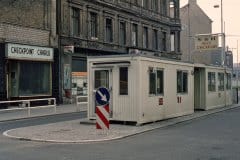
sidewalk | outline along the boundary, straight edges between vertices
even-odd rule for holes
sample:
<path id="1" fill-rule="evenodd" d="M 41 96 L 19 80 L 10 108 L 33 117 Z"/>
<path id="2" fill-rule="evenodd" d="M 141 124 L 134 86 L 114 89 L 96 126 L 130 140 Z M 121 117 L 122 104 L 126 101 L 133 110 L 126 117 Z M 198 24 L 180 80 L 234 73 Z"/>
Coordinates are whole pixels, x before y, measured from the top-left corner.
<path id="1" fill-rule="evenodd" d="M 62 105 L 56 106 L 56 113 L 55 111 L 55 107 L 45 107 L 37 108 L 31 107 L 30 110 L 30 117 L 28 114 L 28 108 L 26 107 L 22 108 L 18 108 L 9 110 L 0 110 L 0 121 L 14 120 L 26 118 L 43 116 L 50 115 L 67 113 L 83 111 L 85 111 L 87 110 L 87 106 L 86 104 L 82 104 L 78 106 L 75 104 L 65 104 L 67 105 Z"/>
<path id="2" fill-rule="evenodd" d="M 89 125 L 79 123 L 81 120 L 68 121 L 36 126 L 33 126 L 15 129 L 9 130 L 4 132 L 3 135 L 13 138 L 24 140 L 28 140 L 46 142 L 69 143 L 90 143 L 103 141 L 119 139 L 152 130 L 176 124 L 195 119 L 212 114 L 239 107 L 239 105 L 234 105 L 226 107 L 214 109 L 206 111 L 197 111 L 193 114 L 176 118 L 161 121 L 141 126 L 132 126 L 113 124 L 110 125 L 110 130 L 108 131 L 96 130 L 94 124 L 87 124 Z"/>

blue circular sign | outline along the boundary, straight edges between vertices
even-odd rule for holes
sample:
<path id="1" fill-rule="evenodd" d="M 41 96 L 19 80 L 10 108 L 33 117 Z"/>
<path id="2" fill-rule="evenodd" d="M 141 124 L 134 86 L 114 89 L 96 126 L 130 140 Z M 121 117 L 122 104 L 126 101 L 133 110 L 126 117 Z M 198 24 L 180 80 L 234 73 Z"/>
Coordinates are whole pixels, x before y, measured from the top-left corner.
<path id="1" fill-rule="evenodd" d="M 101 105 L 105 105 L 108 104 L 110 99 L 110 95 L 108 89 L 104 88 L 105 87 L 101 87 L 97 89 L 95 97 L 96 98 L 96 102 Z"/>

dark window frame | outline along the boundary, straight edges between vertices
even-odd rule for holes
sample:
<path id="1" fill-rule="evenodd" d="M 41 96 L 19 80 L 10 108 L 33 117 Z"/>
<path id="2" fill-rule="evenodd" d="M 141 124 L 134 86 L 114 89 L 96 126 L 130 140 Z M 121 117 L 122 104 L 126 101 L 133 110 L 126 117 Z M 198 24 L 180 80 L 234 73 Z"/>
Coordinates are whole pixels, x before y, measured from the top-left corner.
<path id="1" fill-rule="evenodd" d="M 105 21 L 105 41 L 111 43 L 113 42 L 113 19 L 111 18 L 106 18 Z"/>
<path id="2" fill-rule="evenodd" d="M 231 90 L 232 86 L 232 78 L 231 73 L 227 73 L 226 79 L 227 77 L 226 84 L 226 88 L 227 90 Z"/>
<path id="3" fill-rule="evenodd" d="M 188 71 L 182 70 L 177 70 L 177 93 L 180 94 L 187 94 L 188 92 L 188 82 L 189 84 L 188 76 L 189 78 L 188 74 Z"/>
<path id="4" fill-rule="evenodd" d="M 128 88 L 128 82 L 129 84 L 128 79 L 129 81 L 128 75 L 129 71 L 128 73 L 128 67 L 119 67 L 119 95 L 127 95 L 129 94 L 128 91 L 129 93 Z"/>
<path id="5" fill-rule="evenodd" d="M 225 90 L 224 88 L 225 84 L 224 86 L 225 83 L 225 79 L 224 81 L 225 76 L 224 78 L 224 73 L 220 73 L 219 71 L 218 76 L 218 91 L 224 91 Z"/>
<path id="6" fill-rule="evenodd" d="M 126 22 L 122 21 L 120 21 L 119 26 L 119 44 L 122 45 L 126 45 Z"/>
<path id="7" fill-rule="evenodd" d="M 132 27 L 131 35 L 132 43 L 131 41 L 132 45 L 132 46 L 137 47 L 138 45 L 138 24 L 134 23 L 133 22 Z M 135 39 L 132 38 L 136 37 L 135 38 Z"/>
<path id="8" fill-rule="evenodd" d="M 73 36 L 80 36 L 80 9 L 75 7 L 72 7 L 71 10 L 71 32 Z"/>
<path id="9" fill-rule="evenodd" d="M 148 27 L 144 26 L 143 29 L 143 48 L 146 48 L 146 50 L 149 46 L 149 38 L 148 31 Z"/>
<path id="10" fill-rule="evenodd" d="M 149 67 L 149 71 L 148 69 L 149 75 L 149 94 L 150 96 L 154 96 L 163 95 L 164 93 L 164 69 L 160 68 L 154 69 L 153 67 Z"/>
<path id="11" fill-rule="evenodd" d="M 152 41 L 153 46 L 152 46 L 154 50 L 158 50 L 158 30 L 157 29 L 153 29 L 152 34 L 153 43 Z"/>
<path id="12" fill-rule="evenodd" d="M 216 73 L 214 72 L 208 72 L 208 91 L 211 92 L 216 92 Z"/>
<path id="13" fill-rule="evenodd" d="M 98 14 L 94 12 L 90 12 L 90 34 L 91 38 L 97 38 L 98 36 Z"/>

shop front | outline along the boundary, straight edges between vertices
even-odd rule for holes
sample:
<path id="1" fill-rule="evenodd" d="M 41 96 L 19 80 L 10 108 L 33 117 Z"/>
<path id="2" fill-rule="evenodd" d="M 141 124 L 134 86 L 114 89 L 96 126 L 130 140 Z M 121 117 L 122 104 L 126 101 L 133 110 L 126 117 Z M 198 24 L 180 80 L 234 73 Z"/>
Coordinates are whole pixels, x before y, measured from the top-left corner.
<path id="1" fill-rule="evenodd" d="M 6 67 L 6 80 L 7 88 L 6 86 L 7 94 L 7 100 L 18 99 L 35 98 L 48 97 L 52 97 L 52 75 L 53 53 L 53 48 L 33 46 L 9 43 L 5 45 Z"/>

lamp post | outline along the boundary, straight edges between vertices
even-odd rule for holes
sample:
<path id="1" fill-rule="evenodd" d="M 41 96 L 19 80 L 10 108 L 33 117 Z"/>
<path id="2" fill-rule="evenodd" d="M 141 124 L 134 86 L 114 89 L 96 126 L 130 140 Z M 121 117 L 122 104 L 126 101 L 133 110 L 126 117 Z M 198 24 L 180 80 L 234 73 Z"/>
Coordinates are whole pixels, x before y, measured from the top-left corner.
<path id="1" fill-rule="evenodd" d="M 223 4 L 222 0 L 221 1 L 221 37 L 222 35 L 221 40 L 222 45 L 221 52 L 221 65 L 224 66 L 225 56 L 224 57 L 225 53 L 225 34 L 223 28 L 224 28 L 223 25 L 224 25 L 223 22 Z M 214 8 L 219 8 L 219 5 L 214 5 Z"/>
<path id="2" fill-rule="evenodd" d="M 238 57 L 238 39 L 237 41 L 237 66 L 235 67 L 237 67 L 236 71 L 237 70 L 236 76 L 237 80 L 236 84 L 237 88 L 237 104 L 239 102 L 238 95 L 238 85 L 239 77 L 239 73 L 238 68 L 239 70 Z"/>

